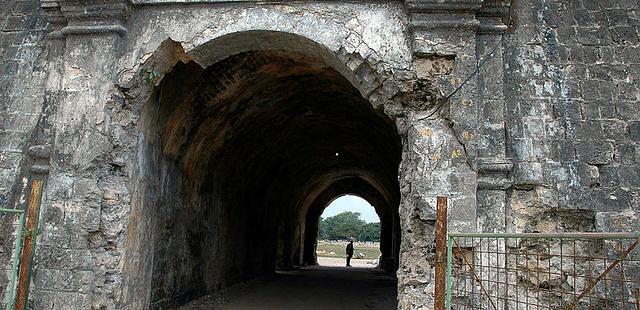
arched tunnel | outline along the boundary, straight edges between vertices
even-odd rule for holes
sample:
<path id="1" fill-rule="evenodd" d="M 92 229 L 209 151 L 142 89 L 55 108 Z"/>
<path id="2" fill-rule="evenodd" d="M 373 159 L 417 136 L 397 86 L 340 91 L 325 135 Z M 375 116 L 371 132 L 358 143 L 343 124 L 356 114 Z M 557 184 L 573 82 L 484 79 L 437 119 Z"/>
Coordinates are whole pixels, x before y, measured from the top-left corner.
<path id="1" fill-rule="evenodd" d="M 326 206 L 336 197 L 346 194 L 356 194 L 374 205 L 381 220 L 381 267 L 392 273 L 397 269 L 400 234 L 398 220 L 399 189 L 397 176 L 401 155 L 401 142 L 393 121 L 372 106 L 348 80 L 320 58 L 296 52 L 280 50 L 250 50 L 234 54 L 203 68 L 195 62 L 179 63 L 163 77 L 142 114 L 145 150 L 141 161 L 147 172 L 146 180 L 158 179 L 157 185 L 148 187 L 145 202 L 153 211 L 154 221 L 150 228 L 153 232 L 151 252 L 153 256 L 150 302 L 155 308 L 175 306 L 229 285 L 280 270 L 316 264 L 315 248 L 319 217 Z"/>

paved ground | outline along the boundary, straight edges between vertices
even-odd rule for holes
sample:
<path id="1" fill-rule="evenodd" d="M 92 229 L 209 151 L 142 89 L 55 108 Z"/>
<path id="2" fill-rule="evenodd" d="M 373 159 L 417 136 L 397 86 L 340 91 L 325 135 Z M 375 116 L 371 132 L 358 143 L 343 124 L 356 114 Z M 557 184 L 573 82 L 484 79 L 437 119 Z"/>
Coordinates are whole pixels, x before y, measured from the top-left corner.
<path id="1" fill-rule="evenodd" d="M 396 281 L 394 277 L 372 268 L 318 267 L 308 267 L 290 272 L 280 272 L 276 275 L 259 279 L 246 283 L 237 285 L 215 295 L 211 295 L 179 308 L 181 310 L 229 309 L 294 309 L 298 310 L 307 309 L 329 310 L 334 309 L 396 309 Z"/>

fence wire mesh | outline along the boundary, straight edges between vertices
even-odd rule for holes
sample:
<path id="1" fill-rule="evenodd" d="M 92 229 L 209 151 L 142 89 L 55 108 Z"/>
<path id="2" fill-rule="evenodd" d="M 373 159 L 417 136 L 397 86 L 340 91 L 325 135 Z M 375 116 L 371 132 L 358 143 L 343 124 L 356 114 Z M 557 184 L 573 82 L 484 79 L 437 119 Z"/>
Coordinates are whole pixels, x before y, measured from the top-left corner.
<path id="1" fill-rule="evenodd" d="M 0 298 L 0 309 L 13 310 L 15 301 L 15 288 L 19 264 L 19 254 L 21 250 L 23 230 L 24 231 L 25 215 L 23 210 L 7 209 L 0 209 L 0 268 L 3 272 L 0 275 Z"/>
<path id="2" fill-rule="evenodd" d="M 447 309 L 499 309 L 503 310 L 574 309 L 627 309 L 640 310 L 640 233 L 609 234 L 605 233 L 578 233 L 574 234 L 449 234 L 447 241 Z"/>

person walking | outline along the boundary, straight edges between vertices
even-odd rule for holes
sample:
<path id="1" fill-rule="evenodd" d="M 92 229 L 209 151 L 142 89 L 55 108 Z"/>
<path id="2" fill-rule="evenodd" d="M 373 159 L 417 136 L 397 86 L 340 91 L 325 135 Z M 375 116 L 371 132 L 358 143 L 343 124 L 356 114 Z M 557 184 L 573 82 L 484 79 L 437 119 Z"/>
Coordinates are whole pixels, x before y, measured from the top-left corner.
<path id="1" fill-rule="evenodd" d="M 354 252 L 353 242 L 353 238 L 350 238 L 349 241 L 350 241 L 348 245 L 346 247 L 346 256 L 347 254 L 346 261 L 346 265 L 347 267 L 351 267 L 350 262 Z"/>

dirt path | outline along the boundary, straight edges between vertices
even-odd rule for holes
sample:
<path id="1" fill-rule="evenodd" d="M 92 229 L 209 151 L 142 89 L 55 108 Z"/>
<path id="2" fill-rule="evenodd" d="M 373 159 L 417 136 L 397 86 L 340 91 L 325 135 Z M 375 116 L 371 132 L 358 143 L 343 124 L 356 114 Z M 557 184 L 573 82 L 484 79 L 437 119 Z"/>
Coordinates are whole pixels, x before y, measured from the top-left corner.
<path id="1" fill-rule="evenodd" d="M 396 282 L 395 278 L 380 271 L 372 268 L 317 267 L 309 267 L 289 272 L 280 272 L 276 275 L 237 285 L 215 295 L 208 296 L 180 308 L 180 310 L 225 309 L 320 309 L 324 310 L 337 309 L 395 309 L 396 299 Z"/>
<path id="2" fill-rule="evenodd" d="M 325 267 L 344 267 L 346 263 L 345 258 L 323 257 L 318 257 L 318 265 Z M 377 260 L 353 259 L 352 258 L 351 263 L 352 267 L 361 268 L 375 268 L 377 265 Z"/>

